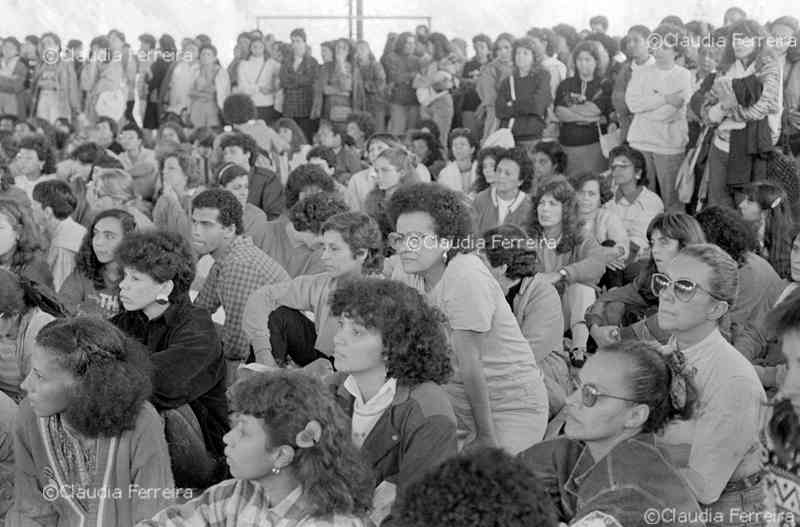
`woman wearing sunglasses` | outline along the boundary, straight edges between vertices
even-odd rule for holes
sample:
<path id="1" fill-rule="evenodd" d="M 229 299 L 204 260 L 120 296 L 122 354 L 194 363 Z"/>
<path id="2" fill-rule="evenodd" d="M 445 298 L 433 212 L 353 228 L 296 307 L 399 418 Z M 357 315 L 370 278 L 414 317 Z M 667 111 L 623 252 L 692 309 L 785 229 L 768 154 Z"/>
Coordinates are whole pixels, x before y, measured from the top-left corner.
<path id="1" fill-rule="evenodd" d="M 763 525 L 757 513 L 747 516 L 748 511 L 756 513 L 763 509 L 763 496 L 759 433 L 766 396 L 754 369 L 747 359 L 722 336 L 719 326 L 720 320 L 728 311 L 736 298 L 739 279 L 737 264 L 725 251 L 713 244 L 698 244 L 688 246 L 651 278 L 652 293 L 659 298 L 658 320 L 661 327 L 672 335 L 665 351 L 673 354 L 691 372 L 698 397 L 694 417 L 689 420 L 669 424 L 660 440 L 665 445 L 701 504 L 707 507 L 715 520 L 708 525 Z"/>
<path id="2" fill-rule="evenodd" d="M 671 356 L 662 354 L 655 345 L 636 340 L 603 348 L 589 358 L 577 377 L 578 389 L 567 398 L 565 437 L 537 444 L 519 456 L 532 470 L 554 500 L 561 521 L 575 525 L 680 525 L 702 525 L 699 506 L 693 492 L 662 450 L 656 444 L 656 436 L 671 420 L 689 418 L 692 414 L 695 393 L 691 382 Z M 670 511 L 671 517 L 661 511 Z"/>

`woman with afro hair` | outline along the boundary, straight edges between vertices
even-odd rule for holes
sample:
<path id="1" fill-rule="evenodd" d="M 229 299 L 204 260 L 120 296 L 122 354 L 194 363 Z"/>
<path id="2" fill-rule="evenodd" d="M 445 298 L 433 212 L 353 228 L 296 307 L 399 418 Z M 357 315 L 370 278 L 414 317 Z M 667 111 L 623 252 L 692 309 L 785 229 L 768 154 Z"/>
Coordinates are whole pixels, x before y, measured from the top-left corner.
<path id="1" fill-rule="evenodd" d="M 473 224 L 468 207 L 461 194 L 437 184 L 418 183 L 398 189 L 390 199 L 388 211 L 396 230 L 389 238 L 402 264 L 403 271 L 421 280 L 429 301 L 445 313 L 450 333 L 455 374 L 446 388 L 453 404 L 460 429 L 467 437 L 469 450 L 481 446 L 500 446 L 512 453 L 517 453 L 537 442 L 544 436 L 548 415 L 548 398 L 541 371 L 500 286 L 474 251 L 476 245 L 471 236 Z"/>
<path id="2" fill-rule="evenodd" d="M 457 453 L 456 420 L 449 398 L 440 385 L 447 382 L 452 372 L 443 314 L 436 308 L 427 304 L 424 296 L 414 289 L 399 282 L 377 278 L 365 278 L 344 283 L 333 292 L 331 299 L 331 315 L 338 320 L 338 329 L 334 338 L 334 363 L 339 373 L 334 386 L 337 399 L 351 417 L 353 441 L 376 473 L 375 516 L 386 515 L 390 504 L 394 513 L 407 487 L 427 470 Z M 399 501 L 382 499 L 384 489 L 394 490 L 396 485 Z M 381 525 L 393 525 L 393 520 Z"/>
<path id="3" fill-rule="evenodd" d="M 148 493 L 146 499 L 140 498 L 139 489 L 174 489 L 168 449 L 160 416 L 147 400 L 151 394 L 150 365 L 145 351 L 110 323 L 94 316 L 52 321 L 38 334 L 31 361 L 31 370 L 22 385 L 28 396 L 20 405 L 15 424 L 15 502 L 7 518 L 11 525 L 36 525 L 43 521 L 52 526 L 109 525 L 130 527 L 170 504 L 172 500 L 164 492 Z"/>
<path id="4" fill-rule="evenodd" d="M 664 355 L 657 344 L 635 341 L 601 349 L 587 361 L 576 380 L 579 388 L 567 397 L 565 437 L 537 444 L 520 455 L 519 459 L 544 483 L 546 492 L 558 510 L 559 520 L 574 526 L 604 525 L 610 527 L 640 525 L 642 517 L 647 518 L 646 524 L 667 526 L 672 522 L 655 514 L 654 521 L 649 521 L 648 512 L 667 504 L 676 516 L 691 519 L 678 521 L 683 526 L 702 526 L 697 499 L 686 481 L 657 443 L 657 436 L 670 422 L 691 418 L 697 395 L 689 375 L 673 355 Z"/>
<path id="5" fill-rule="evenodd" d="M 173 527 L 190 525 L 288 527 L 366 527 L 372 484 L 370 471 L 350 439 L 348 419 L 320 382 L 301 372 L 269 371 L 250 375 L 235 383 L 230 389 L 232 430 L 224 436 L 228 466 L 233 477 L 210 488 L 197 498 L 182 505 L 168 508 L 139 525 L 143 527 Z"/>
<path id="6" fill-rule="evenodd" d="M 123 276 L 120 285 L 120 301 L 124 310 L 110 320 L 113 324 L 148 348 L 154 367 L 152 403 L 164 418 L 173 470 L 178 487 L 203 488 L 219 481 L 224 473 L 222 436 L 228 431 L 225 377 L 226 368 L 219 336 L 208 312 L 190 302 L 188 291 L 195 275 L 193 256 L 187 242 L 176 233 L 156 231 L 131 234 L 117 247 L 116 254 Z"/>
<path id="7" fill-rule="evenodd" d="M 271 366 L 284 366 L 290 363 L 305 366 L 319 359 L 329 359 L 333 352 L 333 337 L 336 331 L 336 320 L 330 315 L 329 296 L 341 281 L 366 274 L 380 272 L 383 262 L 381 234 L 377 224 L 369 215 L 357 212 L 341 212 L 327 218 L 317 231 L 322 241 L 321 261 L 323 272 L 299 275 L 290 281 L 262 286 L 250 295 L 244 310 L 243 327 L 253 349 L 257 362 Z M 315 314 L 313 323 L 301 311 L 311 311 Z M 317 195 L 307 199 L 316 199 Z"/>
<path id="8" fill-rule="evenodd" d="M 400 513 L 398 525 L 405 527 L 557 527 L 558 521 L 550 499 L 532 471 L 519 460 L 500 450 L 486 448 L 472 453 L 450 458 L 409 487 Z"/>

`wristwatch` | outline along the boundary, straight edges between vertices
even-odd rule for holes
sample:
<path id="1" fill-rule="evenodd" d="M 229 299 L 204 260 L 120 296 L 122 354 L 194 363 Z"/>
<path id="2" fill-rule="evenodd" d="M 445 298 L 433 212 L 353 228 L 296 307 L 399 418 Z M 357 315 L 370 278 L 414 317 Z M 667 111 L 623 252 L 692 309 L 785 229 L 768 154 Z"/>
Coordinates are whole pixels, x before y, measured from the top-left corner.
<path id="1" fill-rule="evenodd" d="M 564 267 L 557 272 L 561 275 L 562 279 L 566 281 L 568 278 L 568 272 Z"/>
<path id="2" fill-rule="evenodd" d="M 615 327 L 611 330 L 610 335 L 612 339 L 616 342 L 620 342 L 620 333 L 619 329 Z"/>

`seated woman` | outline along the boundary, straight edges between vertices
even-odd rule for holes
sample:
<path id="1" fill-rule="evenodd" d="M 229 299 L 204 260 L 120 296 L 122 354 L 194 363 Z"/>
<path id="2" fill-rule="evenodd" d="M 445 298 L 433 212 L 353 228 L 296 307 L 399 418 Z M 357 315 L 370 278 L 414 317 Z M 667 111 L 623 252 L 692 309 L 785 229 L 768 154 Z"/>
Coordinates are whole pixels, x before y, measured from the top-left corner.
<path id="1" fill-rule="evenodd" d="M 427 304 L 423 295 L 405 284 L 380 278 L 366 278 L 341 283 L 331 294 L 329 313 L 339 321 L 334 340 L 334 363 L 339 373 L 333 389 L 337 399 L 351 418 L 353 440 L 375 472 L 377 485 L 372 516 L 376 521 L 391 511 L 394 517 L 408 486 L 424 472 L 457 453 L 456 420 L 449 398 L 440 385 L 446 383 L 452 373 L 449 346 L 441 312 Z M 397 500 L 380 497 L 386 491 L 392 499 L 396 489 Z"/>
<path id="2" fill-rule="evenodd" d="M 711 205 L 695 216 L 705 233 L 707 241 L 720 247 L 737 262 L 739 286 L 736 295 L 736 300 L 729 309 L 729 315 L 720 323 L 723 334 L 734 347 L 747 358 L 752 361 L 763 358 L 766 354 L 768 336 L 765 325 L 766 315 L 774 306 L 783 289 L 783 283 L 771 265 L 756 253 L 757 243 L 754 232 L 736 210 Z"/>
<path id="3" fill-rule="evenodd" d="M 443 158 L 441 149 L 438 141 L 430 132 L 415 131 L 410 134 L 410 142 L 418 163 L 423 164 L 428 170 L 433 181 L 437 180 L 439 174 L 446 164 Z"/>
<path id="4" fill-rule="evenodd" d="M 528 467 L 518 459 L 498 449 L 485 448 L 475 452 L 451 458 L 429 472 L 409 487 L 399 516 L 400 524 L 418 527 L 477 527 L 492 526 L 515 527 L 556 527 L 558 524 L 553 506 L 542 485 Z"/>
<path id="5" fill-rule="evenodd" d="M 161 186 L 161 194 L 158 198 L 153 209 L 152 216 L 154 227 L 160 230 L 178 233 L 186 239 L 191 239 L 191 224 L 190 217 L 191 201 L 200 189 L 197 185 L 191 153 L 191 148 L 187 145 L 175 145 L 170 148 L 161 150 L 158 157 Z"/>
<path id="6" fill-rule="evenodd" d="M 376 175 L 376 188 L 369 193 L 364 203 L 364 211 L 375 219 L 380 227 L 384 240 L 394 230 L 392 222 L 387 213 L 387 206 L 392 195 L 400 188 L 418 182 L 419 180 L 414 169 L 414 161 L 413 154 L 404 148 L 391 148 L 382 151 L 376 158 L 373 164 Z"/>
<path id="7" fill-rule="evenodd" d="M 344 279 L 380 271 L 382 267 L 382 239 L 376 222 L 364 213 L 346 212 L 329 217 L 321 228 L 323 246 L 321 258 L 325 272 L 319 274 L 299 276 L 288 282 L 263 286 L 251 294 L 245 307 L 243 318 L 243 328 L 250 341 L 257 362 L 269 365 L 285 366 L 289 361 L 300 366 L 305 366 L 320 358 L 331 358 L 334 349 L 333 338 L 337 328 L 336 321 L 330 314 L 329 298 L 332 291 Z M 315 312 L 313 322 L 300 312 L 307 310 Z"/>
<path id="8" fill-rule="evenodd" d="M 141 199 L 135 195 L 132 178 L 127 172 L 117 169 L 107 169 L 95 173 L 86 190 L 86 201 L 94 214 L 110 209 L 123 209 L 134 217 L 138 230 L 152 229 L 153 223 L 147 215 L 147 208 Z"/>
<path id="9" fill-rule="evenodd" d="M 532 158 L 534 173 L 533 184 L 530 193 L 533 196 L 538 195 L 541 188 L 556 179 L 564 179 L 567 168 L 567 156 L 560 144 L 555 141 L 539 141 L 533 148 L 531 158 Z"/>
<path id="10" fill-rule="evenodd" d="M 609 155 L 609 163 L 611 171 L 612 182 L 615 192 L 614 198 L 606 202 L 603 207 L 614 213 L 621 219 L 626 230 L 630 244 L 630 258 L 638 260 L 646 260 L 648 256 L 648 240 L 645 234 L 650 223 L 656 215 L 664 212 L 664 206 L 660 197 L 647 188 L 649 182 L 646 164 L 643 154 L 627 145 L 623 145 L 613 149 Z"/>
<path id="11" fill-rule="evenodd" d="M 277 152 L 278 156 L 276 163 L 282 184 L 286 185 L 290 173 L 299 166 L 306 163 L 306 156 L 311 147 L 302 130 L 293 119 L 285 117 L 277 120 L 273 127 L 278 131 L 279 136 L 285 141 L 286 148 L 282 152 Z M 276 148 L 280 145 L 275 144 Z"/>
<path id="12" fill-rule="evenodd" d="M 230 389 L 232 428 L 224 437 L 230 474 L 234 477 L 207 489 L 201 496 L 182 505 L 167 508 L 151 519 L 141 523 L 139 527 L 168 527 L 195 525 L 251 525 L 278 527 L 368 527 L 365 518 L 370 507 L 373 482 L 369 470 L 350 437 L 348 419 L 320 382 L 300 372 L 279 371 L 253 374 L 233 384 Z"/>
<path id="13" fill-rule="evenodd" d="M 251 237 L 256 247 L 263 247 L 267 238 L 268 220 L 264 211 L 255 205 L 247 201 L 249 189 L 249 172 L 235 163 L 225 163 L 217 173 L 217 183 L 220 187 L 233 193 L 243 207 L 243 214 L 244 234 Z"/>
<path id="14" fill-rule="evenodd" d="M 499 146 L 482 147 L 477 156 L 476 167 L 476 178 L 472 190 L 475 194 L 479 194 L 485 190 L 489 189 L 491 184 L 495 181 L 497 165 L 500 155 L 504 153 L 506 149 Z"/>
<path id="15" fill-rule="evenodd" d="M 389 216 L 394 219 L 397 233 L 392 238 L 404 272 L 421 278 L 429 301 L 446 314 L 456 372 L 446 388 L 454 407 L 460 431 L 467 434 L 467 448 L 498 445 L 512 453 L 520 452 L 544 437 L 548 415 L 548 398 L 541 372 L 498 283 L 474 252 L 474 245 L 470 240 L 472 229 L 471 216 L 461 194 L 437 184 L 418 183 L 399 189 L 389 202 Z"/>
<path id="16" fill-rule="evenodd" d="M 640 525 L 644 516 L 648 525 L 671 525 L 678 517 L 677 524 L 703 526 L 697 501 L 691 489 L 656 442 L 656 435 L 674 419 L 691 418 L 695 394 L 690 380 L 672 355 L 663 355 L 657 346 L 643 342 L 631 342 L 597 350 L 597 354 L 589 358 L 579 374 L 578 389 L 568 397 L 565 437 L 543 442 L 522 453 L 519 459 L 528 466 L 542 483 L 558 509 L 559 520 L 575 526 L 604 525 L 609 526 Z M 658 514 L 651 518 L 650 511 L 674 512 L 672 519 Z"/>
<path id="17" fill-rule="evenodd" d="M 788 278 L 790 274 L 789 256 L 792 245 L 791 232 L 794 225 L 792 216 L 791 205 L 784 190 L 777 184 L 765 181 L 751 183 L 743 188 L 744 198 L 739 202 L 738 207 L 743 217 L 753 228 L 757 236 L 758 254 L 769 262 L 781 278 Z"/>
<path id="18" fill-rule="evenodd" d="M 529 239 L 523 229 L 515 225 L 501 225 L 482 234 L 483 248 L 478 253 L 500 285 L 511 308 L 543 374 L 548 393 L 550 417 L 556 415 L 564 405 L 566 396 L 572 389 L 567 355 L 563 352 L 564 321 L 559 294 L 553 285 L 537 278 L 537 254 L 533 239 Z"/>
<path id="19" fill-rule="evenodd" d="M 457 128 L 450 133 L 448 139 L 448 149 L 450 161 L 441 171 L 437 179 L 438 183 L 448 188 L 467 194 L 471 193 L 476 177 L 475 154 L 478 146 L 470 130 L 463 128 Z"/>
<path id="20" fill-rule="evenodd" d="M 585 319 L 595 344 L 600 347 L 607 346 L 619 341 L 634 340 L 657 340 L 664 345 L 669 338 L 669 334 L 659 326 L 657 314 L 658 308 L 658 298 L 652 294 L 650 286 L 652 273 L 663 272 L 664 267 L 687 245 L 706 242 L 701 225 L 687 213 L 660 213 L 651 222 L 647 230 L 650 259 L 647 267 L 643 268 L 632 282 L 605 292 L 597 300 L 586 312 Z"/>
<path id="21" fill-rule="evenodd" d="M 53 277 L 45 258 L 46 241 L 40 228 L 35 221 L 29 204 L 21 205 L 18 201 L 6 199 L 0 199 L 0 268 L 9 270 L 38 283 L 53 287 Z"/>
<path id="22" fill-rule="evenodd" d="M 531 213 L 526 228 L 537 250 L 539 278 L 555 285 L 563 282 L 562 305 L 566 327 L 571 330 L 572 342 L 570 352 L 574 365 L 579 367 L 583 362 L 589 335 L 584 316 L 586 310 L 595 300 L 595 287 L 604 273 L 606 262 L 602 249 L 594 237 L 584 236 L 578 226 L 575 192 L 566 180 L 556 180 L 540 188 L 540 192 L 534 200 L 536 207 Z"/>
<path id="23" fill-rule="evenodd" d="M 591 236 L 604 248 L 607 264 L 607 273 L 604 277 L 603 282 L 610 287 L 623 285 L 624 281 L 620 272 L 625 268 L 628 259 L 629 245 L 627 233 L 621 219 L 612 211 L 601 206 L 612 199 L 613 195 L 607 179 L 598 173 L 588 172 L 582 172 L 574 176 L 570 182 L 576 191 L 578 214 L 578 220 L 584 236 Z"/>
<path id="24" fill-rule="evenodd" d="M 22 386 L 28 396 L 20 405 L 15 427 L 15 502 L 8 516 L 10 525 L 110 525 L 130 527 L 172 503 L 173 497 L 162 491 L 140 494 L 151 489 L 174 489 L 167 446 L 160 417 L 147 401 L 152 389 L 146 352 L 107 321 L 91 317 L 52 321 L 38 335 L 31 359 L 31 371 Z"/>
<path id="25" fill-rule="evenodd" d="M 781 383 L 779 395 L 773 402 L 767 425 L 762 432 L 762 441 L 767 451 L 766 472 L 767 510 L 779 518 L 797 518 L 800 514 L 800 504 L 794 498 L 800 490 L 800 471 L 796 460 L 800 447 L 800 378 L 798 375 L 800 362 L 800 294 L 794 293 L 770 314 L 769 325 L 782 342 L 782 350 L 788 371 Z"/>
<path id="26" fill-rule="evenodd" d="M 686 479 L 700 504 L 707 506 L 710 514 L 730 518 L 732 513 L 746 516 L 763 510 L 762 464 L 759 443 L 759 434 L 766 396 L 754 369 L 747 359 L 722 336 L 719 329 L 720 320 L 734 303 L 739 281 L 738 265 L 734 259 L 717 246 L 710 244 L 689 245 L 652 277 L 653 294 L 659 297 L 659 325 L 673 336 L 663 352 L 672 352 L 687 371 L 694 371 L 693 381 L 698 395 L 694 416 L 690 420 L 671 422 L 657 441 L 667 447 L 673 462 Z M 761 525 L 758 520 L 743 523 L 750 525 Z"/>
<path id="27" fill-rule="evenodd" d="M 34 348 L 36 338 L 41 329 L 55 318 L 68 316 L 68 311 L 50 289 L 4 269 L 0 269 L 0 390 L 18 402 L 24 395 L 19 386 L 30 370 L 30 358 Z"/>
<path id="28" fill-rule="evenodd" d="M 475 221 L 475 232 L 480 234 L 487 230 L 504 224 L 523 225 L 527 219 L 533 207 L 528 193 L 531 187 L 533 178 L 533 165 L 524 149 L 520 148 L 513 148 L 498 154 L 492 180 L 489 187 L 477 194 L 471 205 Z M 483 163 L 488 159 L 484 156 Z"/>
<path id="29" fill-rule="evenodd" d="M 176 233 L 156 232 L 130 234 L 117 248 L 116 256 L 125 278 L 119 283 L 120 298 L 124 311 L 112 318 L 112 323 L 147 347 L 154 369 L 152 403 L 164 417 L 173 470 L 178 487 L 204 488 L 221 480 L 224 476 L 223 449 L 222 437 L 228 430 L 225 388 L 225 362 L 222 354 L 221 343 L 209 312 L 190 303 L 188 291 L 194 277 L 194 262 L 188 243 Z"/>
<path id="30" fill-rule="evenodd" d="M 127 212 L 119 209 L 110 209 L 101 212 L 95 216 L 76 257 L 75 270 L 67 277 L 58 294 L 66 306 L 77 314 L 94 314 L 108 319 L 120 312 L 119 295 L 119 283 L 123 277 L 115 258 L 115 251 L 124 238 L 136 230 L 135 218 Z"/>

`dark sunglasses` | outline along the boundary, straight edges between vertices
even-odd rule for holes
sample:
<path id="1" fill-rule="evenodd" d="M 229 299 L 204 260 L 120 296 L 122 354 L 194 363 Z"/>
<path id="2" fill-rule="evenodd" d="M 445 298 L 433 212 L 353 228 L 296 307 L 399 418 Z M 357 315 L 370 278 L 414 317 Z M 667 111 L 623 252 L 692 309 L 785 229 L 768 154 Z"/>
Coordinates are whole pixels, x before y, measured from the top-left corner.
<path id="1" fill-rule="evenodd" d="M 667 275 L 660 273 L 654 273 L 651 277 L 651 291 L 655 296 L 659 297 L 662 292 L 671 287 L 673 289 L 676 299 L 685 303 L 691 301 L 698 290 L 703 291 L 714 299 L 721 300 L 721 299 L 697 283 L 689 279 L 683 279 L 673 280 Z"/>
<path id="2" fill-rule="evenodd" d="M 584 407 L 593 407 L 597 402 L 600 397 L 603 397 L 621 400 L 633 403 L 637 403 L 639 402 L 631 399 L 600 392 L 593 384 L 580 384 L 581 400 Z"/>

